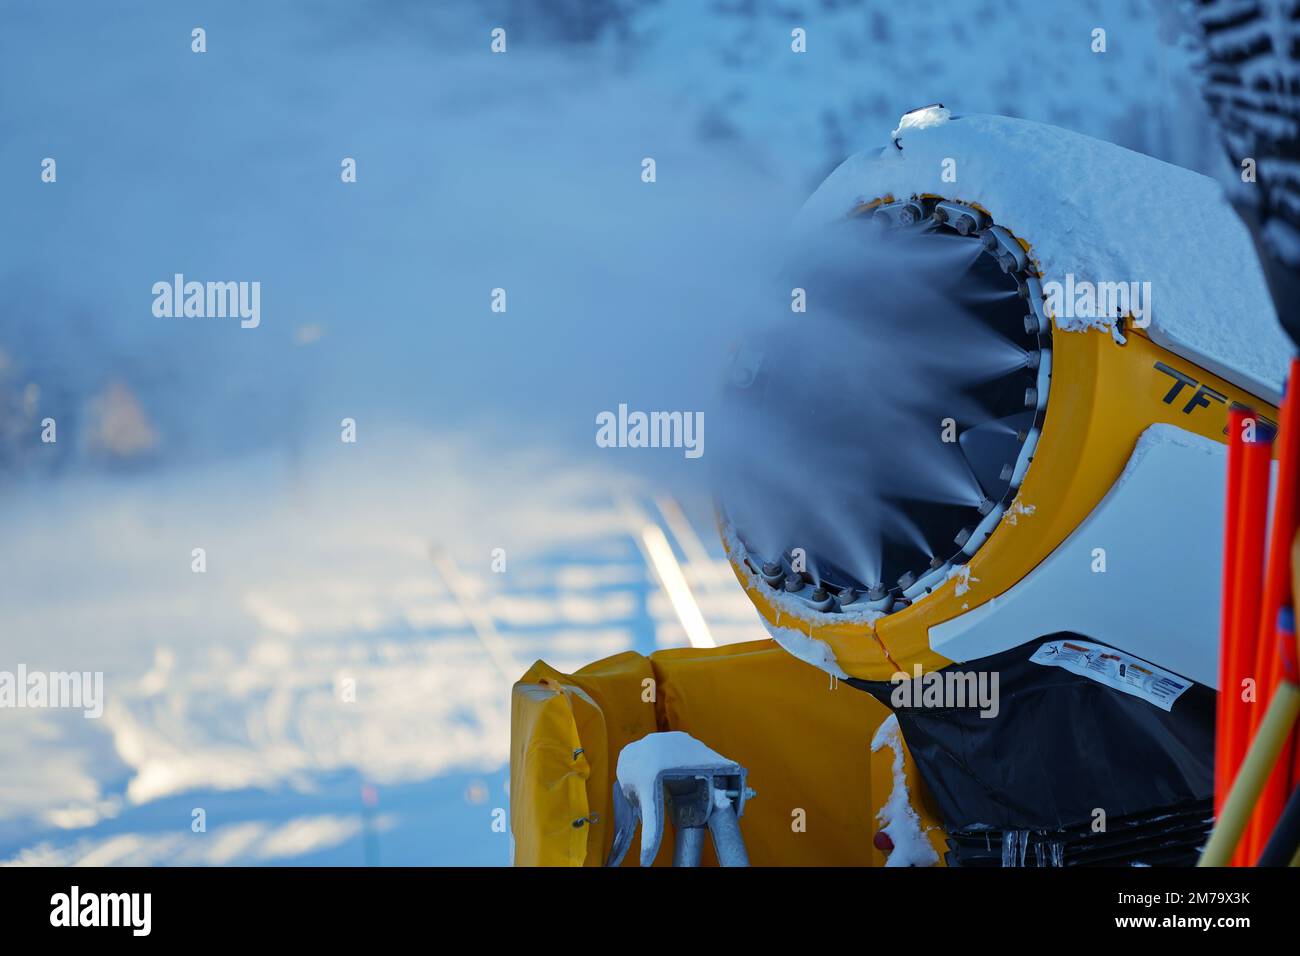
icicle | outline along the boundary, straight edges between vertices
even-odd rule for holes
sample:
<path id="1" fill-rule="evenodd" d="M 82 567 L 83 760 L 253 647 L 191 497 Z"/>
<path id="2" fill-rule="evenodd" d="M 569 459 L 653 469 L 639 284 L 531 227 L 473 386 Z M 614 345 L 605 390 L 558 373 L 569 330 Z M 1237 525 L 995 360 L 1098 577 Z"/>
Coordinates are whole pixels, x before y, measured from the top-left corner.
<path id="1" fill-rule="evenodd" d="M 1003 832 L 1002 855 L 1002 867 L 1024 867 L 1029 840 L 1029 830 L 1008 830 Z"/>
<path id="2" fill-rule="evenodd" d="M 1018 832 L 1013 830 L 1003 831 L 1001 862 L 1003 868 L 1015 866 L 1015 848 Z"/>

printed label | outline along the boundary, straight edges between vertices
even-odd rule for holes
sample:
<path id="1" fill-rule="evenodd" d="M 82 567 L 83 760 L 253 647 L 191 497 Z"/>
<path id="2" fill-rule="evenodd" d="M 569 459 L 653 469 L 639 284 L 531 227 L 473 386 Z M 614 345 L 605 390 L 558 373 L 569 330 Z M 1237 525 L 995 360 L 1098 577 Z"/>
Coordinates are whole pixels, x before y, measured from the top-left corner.
<path id="1" fill-rule="evenodd" d="M 1139 659 L 1108 647 L 1075 639 L 1053 641 L 1043 644 L 1030 658 L 1031 662 L 1047 666 L 1057 666 L 1134 696 L 1141 698 L 1168 712 L 1179 697 L 1192 686 L 1192 682 Z"/>

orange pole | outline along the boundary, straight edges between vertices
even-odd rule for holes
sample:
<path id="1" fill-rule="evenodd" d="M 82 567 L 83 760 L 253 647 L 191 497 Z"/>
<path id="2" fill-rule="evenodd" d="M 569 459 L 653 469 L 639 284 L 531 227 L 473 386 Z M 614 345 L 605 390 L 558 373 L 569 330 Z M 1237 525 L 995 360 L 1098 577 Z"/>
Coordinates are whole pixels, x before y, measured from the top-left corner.
<path id="1" fill-rule="evenodd" d="M 1279 649 L 1278 615 L 1281 608 L 1292 602 L 1290 548 L 1295 535 L 1297 522 L 1296 483 L 1300 468 L 1300 388 L 1290 386 L 1300 381 L 1296 376 L 1300 361 L 1293 358 L 1289 370 L 1286 394 L 1282 403 L 1277 436 L 1274 440 L 1278 465 L 1277 482 L 1274 492 L 1267 567 L 1261 604 L 1255 668 L 1258 684 L 1258 700 L 1249 710 L 1251 736 L 1255 733 L 1281 678 L 1282 664 Z M 1290 792 L 1292 734 L 1262 793 L 1243 839 L 1249 861 L 1257 860 L 1281 814 Z"/>
<path id="2" fill-rule="evenodd" d="M 1230 681 L 1225 699 L 1228 707 L 1229 753 L 1229 773 L 1235 779 L 1250 742 L 1250 709 L 1258 704 L 1242 701 L 1242 681 L 1247 678 L 1257 677 L 1255 670 L 1256 644 L 1260 628 L 1264 546 L 1266 535 L 1269 481 L 1272 457 L 1272 442 L 1260 439 L 1257 433 L 1255 440 L 1242 442 L 1242 465 L 1237 515 L 1236 568 L 1235 582 L 1236 598 L 1234 602 L 1229 649 Z M 1234 865 L 1249 865 L 1249 859 L 1244 846 L 1239 846 Z"/>
<path id="3" fill-rule="evenodd" d="M 1237 710 L 1227 702 L 1233 694 L 1234 680 L 1232 627 L 1238 590 L 1236 584 L 1237 563 L 1238 513 L 1243 458 L 1242 427 L 1245 411 L 1234 406 L 1229 412 L 1222 602 L 1221 611 L 1221 635 L 1219 665 L 1219 698 L 1216 713 L 1216 733 L 1214 807 L 1216 819 L 1220 813 L 1235 774 L 1231 748 L 1232 730 L 1231 724 Z"/>
<path id="4" fill-rule="evenodd" d="M 1283 680 L 1289 679 L 1300 684 L 1300 676 L 1296 675 L 1300 667 L 1300 640 L 1291 647 L 1289 654 L 1283 652 L 1278 655 L 1283 662 Z M 1288 787 L 1293 792 L 1300 784 L 1300 727 L 1291 736 L 1292 754 L 1290 763 L 1291 771 Z M 1293 603 L 1300 594 L 1300 530 L 1292 545 L 1291 558 Z M 1287 755 L 1284 749 L 1280 759 L 1285 760 Z M 1300 380 L 1293 380 L 1300 386 Z"/>

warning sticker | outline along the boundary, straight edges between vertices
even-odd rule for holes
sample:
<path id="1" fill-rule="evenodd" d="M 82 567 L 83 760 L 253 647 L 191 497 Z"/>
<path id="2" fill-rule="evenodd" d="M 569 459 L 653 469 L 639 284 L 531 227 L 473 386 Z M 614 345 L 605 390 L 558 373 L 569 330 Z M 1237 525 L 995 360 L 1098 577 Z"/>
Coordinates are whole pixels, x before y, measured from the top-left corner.
<path id="1" fill-rule="evenodd" d="M 1174 702 L 1192 686 L 1192 682 L 1139 659 L 1107 647 L 1075 639 L 1048 642 L 1039 647 L 1030 658 L 1031 662 L 1049 666 L 1057 666 L 1134 696 L 1142 698 L 1166 711 L 1171 711 Z"/>

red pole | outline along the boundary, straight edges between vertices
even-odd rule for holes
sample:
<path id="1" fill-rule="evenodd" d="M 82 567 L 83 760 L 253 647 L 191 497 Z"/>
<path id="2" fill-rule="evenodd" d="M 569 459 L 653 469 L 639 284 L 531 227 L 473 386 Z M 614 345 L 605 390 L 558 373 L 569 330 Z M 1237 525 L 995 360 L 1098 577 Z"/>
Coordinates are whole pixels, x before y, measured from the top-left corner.
<path id="1" fill-rule="evenodd" d="M 1280 609 L 1291 602 L 1291 581 L 1290 550 L 1296 530 L 1296 508 L 1295 487 L 1300 461 L 1300 409 L 1297 400 L 1300 390 L 1289 388 L 1282 404 L 1277 436 L 1274 440 L 1278 463 L 1278 481 L 1275 489 L 1269 545 L 1267 571 L 1263 593 L 1256 663 L 1256 672 L 1262 694 L 1260 704 L 1266 705 L 1280 677 L 1280 660 L 1277 650 L 1277 616 Z M 1250 725 L 1253 733 L 1262 719 L 1263 707 L 1252 708 Z M 1292 359 L 1290 380 L 1294 380 L 1295 371 L 1300 362 Z"/>
<path id="2" fill-rule="evenodd" d="M 1220 698 L 1228 708 L 1229 779 L 1235 778 L 1250 743 L 1250 708 L 1257 705 L 1242 700 L 1242 681 L 1255 676 L 1256 644 L 1260 627 L 1264 548 L 1267 526 L 1268 494 L 1273 445 L 1258 435 L 1258 423 L 1248 411 L 1242 418 L 1242 431 L 1247 430 L 1255 420 L 1253 440 L 1242 440 L 1242 459 L 1237 511 L 1236 570 L 1234 585 L 1236 589 L 1228 650 L 1229 666 L 1229 682 Z M 1249 859 L 1244 846 L 1239 846 L 1234 865 L 1249 865 Z"/>
<path id="3" fill-rule="evenodd" d="M 1232 629 L 1238 590 L 1236 584 L 1237 564 L 1238 512 L 1243 458 L 1242 423 L 1245 417 L 1245 410 L 1233 406 L 1228 415 L 1228 442 L 1220 653 L 1219 662 L 1219 696 L 1216 718 L 1214 809 L 1217 818 L 1236 772 L 1232 759 L 1232 720 L 1237 710 L 1229 704 L 1229 696 L 1234 696 L 1233 639 Z"/>
<path id="4" fill-rule="evenodd" d="M 1300 389 L 1290 387 L 1292 382 L 1300 383 L 1296 376 L 1300 361 L 1293 359 L 1289 370 L 1287 391 L 1282 403 L 1278 432 L 1274 442 L 1277 453 L 1278 478 L 1274 493 L 1267 568 L 1260 611 L 1260 624 L 1255 665 L 1258 700 L 1249 710 L 1251 735 L 1255 732 L 1281 678 L 1281 660 L 1278 650 L 1278 613 L 1283 606 L 1291 603 L 1291 570 L 1290 551 L 1297 527 L 1296 483 L 1300 468 Z M 1249 861 L 1258 858 L 1285 805 L 1290 789 L 1292 738 L 1266 784 L 1243 839 Z"/>

